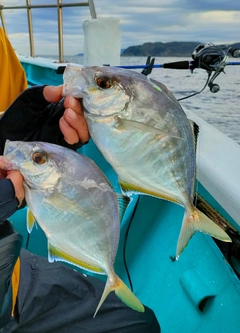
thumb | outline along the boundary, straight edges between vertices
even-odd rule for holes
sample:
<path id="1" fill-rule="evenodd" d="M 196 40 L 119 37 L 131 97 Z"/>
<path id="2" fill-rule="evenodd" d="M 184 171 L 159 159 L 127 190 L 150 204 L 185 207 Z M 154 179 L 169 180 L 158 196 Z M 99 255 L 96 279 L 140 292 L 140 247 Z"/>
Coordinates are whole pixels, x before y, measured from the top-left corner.
<path id="1" fill-rule="evenodd" d="M 15 190 L 15 195 L 18 199 L 19 203 L 19 207 L 20 206 L 24 198 L 24 192 L 23 181 L 23 177 L 19 171 L 15 170 L 10 170 L 12 171 L 7 171 L 7 176 L 6 178 L 11 180 Z"/>
<path id="2" fill-rule="evenodd" d="M 62 85 L 58 86 L 45 86 L 43 90 L 43 95 L 46 101 L 51 102 L 57 102 L 61 100 L 62 98 Z"/>

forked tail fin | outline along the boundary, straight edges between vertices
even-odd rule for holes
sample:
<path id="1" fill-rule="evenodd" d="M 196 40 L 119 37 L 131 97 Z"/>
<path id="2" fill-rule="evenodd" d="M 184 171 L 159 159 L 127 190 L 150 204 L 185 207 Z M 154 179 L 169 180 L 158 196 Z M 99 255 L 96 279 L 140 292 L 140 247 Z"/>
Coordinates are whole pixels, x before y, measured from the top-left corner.
<path id="1" fill-rule="evenodd" d="M 200 231 L 220 240 L 227 242 L 231 242 L 231 239 L 226 232 L 203 213 L 195 207 L 193 207 L 190 214 L 186 209 L 185 213 L 182 226 L 179 237 L 178 242 L 177 248 L 176 259 L 178 259 L 180 255 L 183 251 L 186 246 L 187 246 L 188 242 L 195 232 Z"/>
<path id="2" fill-rule="evenodd" d="M 143 312 L 145 311 L 144 307 L 140 301 L 139 300 L 124 283 L 116 274 L 114 277 L 114 284 L 111 283 L 109 278 L 108 278 L 100 301 L 94 314 L 94 318 L 95 317 L 99 309 L 110 292 L 114 290 L 119 299 L 128 306 L 135 310 L 139 312 Z"/>

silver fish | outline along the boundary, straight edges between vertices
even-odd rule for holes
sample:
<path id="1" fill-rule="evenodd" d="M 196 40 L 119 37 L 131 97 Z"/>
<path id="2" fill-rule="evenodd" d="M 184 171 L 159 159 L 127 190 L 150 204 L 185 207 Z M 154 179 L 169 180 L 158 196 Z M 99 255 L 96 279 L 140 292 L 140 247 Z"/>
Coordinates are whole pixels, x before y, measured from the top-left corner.
<path id="1" fill-rule="evenodd" d="M 66 261 L 90 271 L 108 276 L 104 292 L 99 303 L 94 316 L 109 293 L 114 290 L 116 294 L 122 301 L 135 310 L 143 312 L 144 308 L 141 303 L 116 274 L 113 268 L 119 241 L 120 225 L 120 215 L 124 212 L 129 201 L 122 195 L 117 196 L 105 176 L 92 160 L 69 149 L 52 144 L 41 142 L 33 142 L 7 141 L 5 145 L 4 156 L 6 160 L 11 162 L 12 168 L 20 171 L 24 178 L 25 198 L 30 210 L 46 235 L 48 242 L 48 257 L 50 262 L 57 261 Z M 28 222 L 28 231 L 32 229 L 34 220 L 30 218 Z"/>
<path id="2" fill-rule="evenodd" d="M 70 95 L 83 98 L 84 113 L 87 121 L 91 137 L 100 151 L 119 176 L 120 185 L 125 193 L 137 192 L 169 200 L 185 207 L 185 212 L 176 252 L 176 259 L 180 255 L 195 232 L 199 230 L 223 241 L 231 242 L 230 237 L 217 225 L 193 205 L 193 198 L 195 190 L 196 170 L 196 147 L 198 127 L 188 119 L 177 100 L 163 84 L 134 71 L 111 67 L 77 67 L 67 66 L 64 75 L 63 96 Z"/>

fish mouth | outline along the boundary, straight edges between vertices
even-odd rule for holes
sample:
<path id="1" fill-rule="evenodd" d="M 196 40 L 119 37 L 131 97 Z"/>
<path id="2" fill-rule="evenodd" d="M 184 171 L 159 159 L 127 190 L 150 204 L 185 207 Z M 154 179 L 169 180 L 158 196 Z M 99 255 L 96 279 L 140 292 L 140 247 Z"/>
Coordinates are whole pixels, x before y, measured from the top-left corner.
<path id="1" fill-rule="evenodd" d="M 62 96 L 66 96 L 70 95 L 77 98 L 83 98 L 85 94 L 85 90 L 88 84 L 88 83 L 83 73 L 82 68 L 83 67 L 73 67 L 70 65 L 68 65 L 65 70 L 63 76 L 63 80 L 64 82 L 62 90 Z"/>
<path id="2" fill-rule="evenodd" d="M 10 161 L 12 165 L 12 169 L 13 169 L 19 165 L 19 161 L 20 163 L 24 158 L 23 154 L 22 153 L 19 148 L 20 148 L 21 143 L 18 141 L 14 141 L 6 140 L 3 155 L 5 157 L 6 161 Z"/>
<path id="3" fill-rule="evenodd" d="M 6 140 L 3 154 L 5 156 L 6 160 L 10 160 L 9 161 L 15 157 L 18 151 L 18 149 L 19 143 L 15 141 Z"/>

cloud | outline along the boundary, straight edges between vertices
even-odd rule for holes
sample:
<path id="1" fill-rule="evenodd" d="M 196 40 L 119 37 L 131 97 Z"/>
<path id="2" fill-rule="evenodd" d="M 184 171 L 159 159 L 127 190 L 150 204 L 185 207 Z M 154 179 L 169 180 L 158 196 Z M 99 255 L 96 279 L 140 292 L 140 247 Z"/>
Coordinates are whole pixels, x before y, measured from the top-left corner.
<path id="1" fill-rule="evenodd" d="M 105 0 L 95 0 L 95 6 L 98 18 L 105 17 L 118 17 L 120 20 L 120 28 L 122 36 L 122 48 L 134 45 L 139 45 L 148 42 L 191 41 L 223 43 L 233 43 L 239 41 L 240 0 L 233 0 L 230 2 L 218 0 L 203 0 L 199 1 L 185 0 L 147 0 L 123 0 L 119 1 Z M 57 40 L 58 42 L 57 10 L 52 8 L 47 9 L 32 9 L 33 26 L 33 30 L 35 41 L 35 50 L 38 55 L 44 54 L 48 55 L 58 53 Z M 71 8 L 63 8 L 63 19 L 64 53 L 67 55 L 72 55 L 83 52 L 83 46 L 84 42 L 82 25 L 85 20 L 91 19 L 90 13 L 88 7 L 81 7 Z M 20 53 L 29 53 L 29 43 L 27 34 L 28 28 L 26 10 L 4 10 L 9 38 L 15 49 Z M 1 2 L 6 6 L 17 5 L 25 5 L 25 0 L 5 0 Z M 37 5 L 45 3 L 56 4 L 56 0 L 31 0 L 32 5 Z M 77 0 L 62 0 L 63 3 L 68 3 L 77 2 Z"/>
<path id="2" fill-rule="evenodd" d="M 237 0 L 228 1 L 224 0 L 204 0 L 196 1 L 188 0 L 185 0 L 181 1 L 182 6 L 186 8 L 191 11 L 193 10 L 198 12 L 209 11 L 225 11 L 223 12 L 232 11 L 239 11 L 240 9 L 240 2 Z"/>

